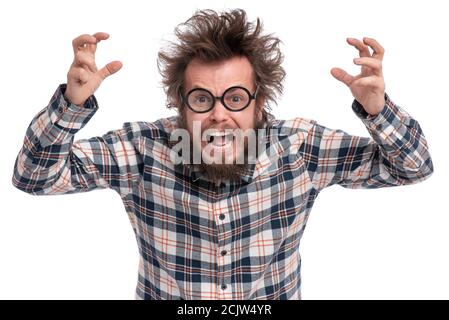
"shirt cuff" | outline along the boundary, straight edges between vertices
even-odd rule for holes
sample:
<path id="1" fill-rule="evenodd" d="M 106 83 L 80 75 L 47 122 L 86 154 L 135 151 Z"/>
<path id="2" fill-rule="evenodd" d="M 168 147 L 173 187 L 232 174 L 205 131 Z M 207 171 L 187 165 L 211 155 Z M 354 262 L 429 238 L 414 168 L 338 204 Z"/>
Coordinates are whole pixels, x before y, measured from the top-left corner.
<path id="1" fill-rule="evenodd" d="M 378 131 L 382 131 L 391 126 L 396 127 L 401 124 L 401 112 L 403 112 L 390 98 L 385 92 L 385 104 L 382 110 L 379 114 L 375 115 L 371 115 L 366 112 L 361 104 L 355 99 L 352 105 L 352 108 L 354 112 L 362 121 L 369 130 Z"/>
<path id="2" fill-rule="evenodd" d="M 88 98 L 84 104 L 84 106 L 79 106 L 69 102 L 64 96 L 66 88 L 66 84 L 61 84 L 55 92 L 50 102 L 48 113 L 52 124 L 69 133 L 75 133 L 87 124 L 90 119 L 98 109 L 98 104 L 96 99 L 93 95 Z"/>

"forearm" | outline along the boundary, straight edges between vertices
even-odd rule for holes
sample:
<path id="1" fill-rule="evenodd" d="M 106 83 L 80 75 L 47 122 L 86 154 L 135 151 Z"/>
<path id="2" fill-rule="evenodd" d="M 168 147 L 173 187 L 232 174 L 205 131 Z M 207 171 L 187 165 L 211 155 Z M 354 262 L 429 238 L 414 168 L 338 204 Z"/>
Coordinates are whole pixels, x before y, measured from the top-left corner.
<path id="1" fill-rule="evenodd" d="M 41 111 L 32 121 L 27 130 L 23 145 L 16 159 L 12 181 L 17 188 L 31 194 L 48 194 L 54 192 L 58 189 L 58 181 L 63 184 L 63 180 L 71 179 L 71 166 L 70 155 L 75 133 L 82 128 L 98 109 L 97 104 L 93 96 L 87 101 L 85 107 L 79 107 L 69 103 L 63 97 L 65 86 L 60 86 L 53 96 L 48 106 Z M 64 192 L 70 192 L 69 183 L 65 183 L 65 188 Z"/>
<path id="2" fill-rule="evenodd" d="M 354 101 L 353 108 L 354 112 L 361 118 L 373 139 L 379 147 L 379 165 L 385 166 L 388 171 L 394 178 L 398 180 L 398 184 L 409 184 L 421 181 L 427 178 L 433 171 L 433 165 L 429 151 L 427 141 L 418 122 L 402 109 L 391 101 L 387 94 L 386 96 L 386 105 L 380 114 L 376 116 L 370 116 L 363 112 L 361 105 Z"/>
<path id="3" fill-rule="evenodd" d="M 313 185 L 318 191 L 332 185 L 337 184 L 349 188 L 376 188 L 411 184 L 424 180 L 432 174 L 433 166 L 425 137 L 417 121 L 396 105 L 385 94 L 386 100 L 385 106 L 380 113 L 374 116 L 368 114 L 358 102 L 354 101 L 352 106 L 355 113 L 363 122 L 372 137 L 363 137 L 351 135 L 341 130 L 334 130 L 315 124 L 308 132 L 303 149 L 303 154 Z"/>

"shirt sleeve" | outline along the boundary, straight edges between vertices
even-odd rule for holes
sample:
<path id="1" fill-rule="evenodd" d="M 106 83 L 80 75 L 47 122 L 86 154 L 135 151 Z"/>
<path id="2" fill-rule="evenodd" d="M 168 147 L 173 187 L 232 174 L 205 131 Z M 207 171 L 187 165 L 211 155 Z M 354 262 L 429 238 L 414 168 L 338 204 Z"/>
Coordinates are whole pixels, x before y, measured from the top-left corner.
<path id="1" fill-rule="evenodd" d="M 336 184 L 349 188 L 375 188 L 404 185 L 420 182 L 429 177 L 433 172 L 433 166 L 426 140 L 418 122 L 385 95 L 386 103 L 381 113 L 375 116 L 369 115 L 355 99 L 352 105 L 353 110 L 365 125 L 371 137 L 361 137 L 350 135 L 341 130 L 333 130 L 317 124 L 314 125 L 307 136 L 304 149 L 306 161 L 313 185 L 318 190 Z"/>
<path id="2" fill-rule="evenodd" d="M 64 97 L 66 85 L 60 85 L 53 96 L 48 106 L 39 112 L 32 121 L 27 130 L 22 147 L 16 159 L 12 181 L 13 185 L 24 192 L 35 195 L 43 195 L 64 194 L 89 191 L 94 189 L 111 188 L 121 193 L 129 191 L 132 183 L 138 176 L 140 162 L 132 143 L 127 139 L 128 133 L 125 128 L 118 130 L 111 131 L 102 136 L 74 141 L 74 135 L 85 126 L 98 109 L 98 105 L 94 96 L 90 97 L 82 107 L 69 103 Z"/>

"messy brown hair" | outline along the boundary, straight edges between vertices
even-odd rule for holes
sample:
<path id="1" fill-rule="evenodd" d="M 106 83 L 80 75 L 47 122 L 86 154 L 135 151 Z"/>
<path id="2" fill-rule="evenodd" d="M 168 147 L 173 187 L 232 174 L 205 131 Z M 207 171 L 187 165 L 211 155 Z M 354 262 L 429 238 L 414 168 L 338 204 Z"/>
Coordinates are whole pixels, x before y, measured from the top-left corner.
<path id="1" fill-rule="evenodd" d="M 279 47 L 281 41 L 271 34 L 262 35 L 263 26 L 258 17 L 256 22 L 249 22 L 245 11 L 241 9 L 236 9 L 221 13 L 211 10 L 200 10 L 185 22 L 178 25 L 175 29 L 176 42 L 172 42 L 158 53 L 158 65 L 159 71 L 162 76 L 162 82 L 167 98 L 167 108 L 177 108 L 180 114 L 182 104 L 181 99 L 184 88 L 184 74 L 188 64 L 195 58 L 205 62 L 220 62 L 236 56 L 246 56 L 253 67 L 255 81 L 258 86 L 258 102 L 265 98 L 266 106 L 261 112 L 265 120 L 270 101 L 276 103 L 276 98 L 282 94 L 285 71 L 281 65 L 283 57 Z"/>

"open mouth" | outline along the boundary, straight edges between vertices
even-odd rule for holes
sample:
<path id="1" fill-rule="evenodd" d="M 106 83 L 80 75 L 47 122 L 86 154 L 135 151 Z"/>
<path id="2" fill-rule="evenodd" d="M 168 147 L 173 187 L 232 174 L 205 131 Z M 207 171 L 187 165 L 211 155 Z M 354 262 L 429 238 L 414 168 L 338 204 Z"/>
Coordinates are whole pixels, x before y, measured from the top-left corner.
<path id="1" fill-rule="evenodd" d="M 207 136 L 207 143 L 212 144 L 213 147 L 218 148 L 223 148 L 227 147 L 231 145 L 235 138 L 233 133 L 231 132 L 213 132 Z"/>

